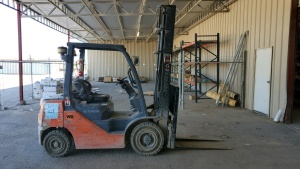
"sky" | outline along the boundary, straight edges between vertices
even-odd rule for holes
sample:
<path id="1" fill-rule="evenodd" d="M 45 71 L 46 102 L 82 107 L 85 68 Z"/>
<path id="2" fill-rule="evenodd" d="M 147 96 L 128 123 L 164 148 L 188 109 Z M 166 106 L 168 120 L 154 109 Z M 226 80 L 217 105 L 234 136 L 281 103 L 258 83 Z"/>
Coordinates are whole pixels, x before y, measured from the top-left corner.
<path id="1" fill-rule="evenodd" d="M 67 35 L 59 32 L 44 25 L 30 18 L 21 18 L 22 28 L 22 36 L 23 60 L 28 60 L 30 57 L 35 60 L 60 60 L 60 56 L 57 52 L 57 46 L 66 46 L 68 39 Z M 0 29 L 0 60 L 17 60 L 19 56 L 18 55 L 18 43 L 17 20 L 17 12 L 12 9 L 0 4 L 0 20 L 1 24 Z M 70 41 L 79 42 L 79 41 L 75 39 L 71 39 Z"/>

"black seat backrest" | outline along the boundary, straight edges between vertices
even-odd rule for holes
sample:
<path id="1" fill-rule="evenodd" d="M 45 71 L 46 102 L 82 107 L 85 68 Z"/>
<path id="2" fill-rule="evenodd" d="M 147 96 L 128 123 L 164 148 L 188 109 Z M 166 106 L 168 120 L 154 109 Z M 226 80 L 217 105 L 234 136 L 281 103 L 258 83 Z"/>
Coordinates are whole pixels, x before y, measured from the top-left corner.
<path id="1" fill-rule="evenodd" d="M 77 93 L 79 98 L 82 100 L 86 101 L 90 101 L 92 99 L 91 94 L 91 85 L 88 81 L 81 79 L 77 79 L 79 80 L 74 81 L 74 83 L 76 90 Z"/>
<path id="2" fill-rule="evenodd" d="M 91 91 L 92 87 L 90 83 L 91 82 L 89 82 L 85 80 L 79 79 L 73 82 L 76 88 L 77 97 L 82 101 L 93 102 L 106 102 L 110 99 L 110 95 L 106 94 L 102 94 L 92 93 Z"/>

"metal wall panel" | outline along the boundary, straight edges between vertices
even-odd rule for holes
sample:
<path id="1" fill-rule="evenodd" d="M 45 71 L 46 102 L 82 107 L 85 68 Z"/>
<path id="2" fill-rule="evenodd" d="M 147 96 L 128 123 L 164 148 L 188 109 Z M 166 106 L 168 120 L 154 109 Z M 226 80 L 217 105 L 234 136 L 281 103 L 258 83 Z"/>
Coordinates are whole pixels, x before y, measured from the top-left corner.
<path id="1" fill-rule="evenodd" d="M 127 62 L 122 54 L 118 52 L 96 51 L 88 51 L 88 57 L 86 62 L 87 72 L 89 76 L 90 76 L 92 80 L 98 80 L 99 77 L 107 76 L 118 77 L 123 77 L 127 76 L 128 65 Z M 140 76 L 146 77 L 146 79 L 151 81 L 155 79 L 155 69 L 154 65 L 156 61 L 156 55 L 152 53 L 155 52 L 157 48 L 157 44 L 156 41 L 152 41 L 148 42 L 142 41 L 137 43 L 133 40 L 134 41 L 128 41 L 128 39 L 125 43 L 122 41 L 117 41 L 113 44 L 121 44 L 125 46 L 127 51 L 131 57 L 135 56 L 139 56 L 139 64 L 136 68 Z M 93 43 L 98 43 L 96 42 L 90 42 Z M 109 43 L 111 42 L 106 42 Z"/>
<path id="2" fill-rule="evenodd" d="M 288 42 L 291 4 L 291 0 L 238 0 L 238 1 L 229 6 L 231 12 L 227 13 L 218 13 L 189 31 L 189 35 L 183 35 L 175 39 L 174 44 L 178 48 L 181 40 L 188 41 L 193 41 L 195 33 L 204 35 L 220 33 L 221 50 L 220 61 L 226 61 L 231 60 L 234 55 L 239 38 L 242 33 L 249 30 L 249 35 L 246 46 L 247 54 L 246 70 L 245 105 L 247 109 L 253 110 L 253 100 L 255 72 L 255 50 L 261 48 L 273 47 L 273 55 L 271 87 L 270 116 L 274 117 L 279 109 L 285 110 L 286 102 L 286 90 L 287 68 Z M 220 79 L 224 81 L 229 65 L 229 64 L 220 66 Z M 237 76 L 235 83 L 234 90 L 238 92 L 241 90 L 240 75 Z M 215 71 L 215 69 L 211 69 L 211 71 Z"/>

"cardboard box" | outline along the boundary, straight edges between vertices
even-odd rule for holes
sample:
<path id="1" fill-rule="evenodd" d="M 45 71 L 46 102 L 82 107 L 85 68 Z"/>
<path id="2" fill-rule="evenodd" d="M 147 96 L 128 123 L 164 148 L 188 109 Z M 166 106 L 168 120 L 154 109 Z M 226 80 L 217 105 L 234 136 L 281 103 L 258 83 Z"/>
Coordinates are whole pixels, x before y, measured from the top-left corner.
<path id="1" fill-rule="evenodd" d="M 195 80 L 195 76 L 193 75 L 189 77 L 189 81 L 190 81 L 194 82 Z M 197 78 L 197 82 L 201 82 L 201 80 L 198 76 Z"/>
<path id="2" fill-rule="evenodd" d="M 174 73 L 173 72 L 172 77 L 177 78 L 180 76 L 176 73 Z"/>
<path id="3" fill-rule="evenodd" d="M 118 80 L 117 79 L 119 78 L 115 77 L 113 78 L 112 79 L 113 82 L 117 82 Z"/>
<path id="4" fill-rule="evenodd" d="M 139 76 L 139 79 L 141 83 L 143 83 L 147 82 L 146 78 L 142 76 Z"/>
<path id="5" fill-rule="evenodd" d="M 98 80 L 99 82 L 103 82 L 104 81 L 104 77 L 99 77 Z"/>
<path id="6" fill-rule="evenodd" d="M 108 76 L 104 77 L 104 82 L 112 82 L 112 77 Z"/>
<path id="7" fill-rule="evenodd" d="M 63 93 L 63 88 L 59 88 L 57 91 L 58 95 L 60 93 Z"/>
<path id="8" fill-rule="evenodd" d="M 189 99 L 191 100 L 195 100 L 195 96 L 193 95 L 189 95 Z"/>
<path id="9" fill-rule="evenodd" d="M 189 77 L 189 81 L 194 81 L 194 77 L 195 79 L 194 75 L 192 75 Z"/>
<path id="10" fill-rule="evenodd" d="M 185 74 L 185 78 L 188 78 L 192 76 L 191 74 Z"/>

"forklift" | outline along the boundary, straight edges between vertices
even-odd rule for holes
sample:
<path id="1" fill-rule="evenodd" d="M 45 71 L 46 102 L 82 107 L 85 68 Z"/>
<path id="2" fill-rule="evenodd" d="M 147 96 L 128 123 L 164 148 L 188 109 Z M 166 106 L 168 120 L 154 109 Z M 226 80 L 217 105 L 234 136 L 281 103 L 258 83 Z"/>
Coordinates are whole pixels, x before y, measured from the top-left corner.
<path id="1" fill-rule="evenodd" d="M 57 157 L 65 156 L 73 149 L 106 149 L 125 148 L 125 146 L 130 144 L 133 150 L 137 153 L 143 156 L 150 156 L 158 154 L 164 146 L 173 150 L 176 147 L 175 142 L 184 146 L 184 142 L 180 142 L 176 141 L 176 134 L 179 87 L 170 83 L 170 63 L 172 55 L 176 6 L 172 5 L 163 5 L 158 8 L 158 20 L 157 24 L 158 42 L 156 77 L 154 90 L 153 103 L 146 107 L 145 99 L 137 71 L 128 53 L 123 45 L 82 43 L 67 43 L 67 47 L 59 47 L 58 52 L 66 64 L 66 70 L 64 80 L 64 89 L 63 94 L 54 97 L 42 98 L 40 104 L 40 108 L 38 116 L 38 134 L 39 142 L 50 156 Z M 80 59 L 84 61 L 86 50 L 90 50 L 111 51 L 120 52 L 127 62 L 129 66 L 128 76 L 122 79 L 118 79 L 118 83 L 127 93 L 131 104 L 135 109 L 134 113 L 125 113 L 120 115 L 114 108 L 114 103 L 109 94 L 99 94 L 91 91 L 91 85 L 88 81 L 81 79 L 73 81 L 73 74 L 75 49 L 79 50 Z M 72 91 L 72 83 L 76 88 Z"/>
<path id="2" fill-rule="evenodd" d="M 64 90 L 62 95 L 56 97 L 42 98 L 40 105 L 40 110 L 38 116 L 38 134 L 39 142 L 50 156 L 57 157 L 61 157 L 67 155 L 72 148 L 81 149 L 104 149 L 125 148 L 126 144 L 130 144 L 133 150 L 137 153 L 143 156 L 150 156 L 155 155 L 160 152 L 163 147 L 174 148 L 176 133 L 178 99 L 179 87 L 170 84 L 170 65 L 173 43 L 176 6 L 172 5 L 163 5 L 158 8 L 159 12 L 158 16 L 157 29 L 159 35 L 157 57 L 157 70 L 153 102 L 151 106 L 146 106 L 142 87 L 135 66 L 123 45 L 82 43 L 67 43 L 67 47 L 59 47 L 58 52 L 66 64 L 66 68 L 64 80 Z M 114 105 L 109 94 L 99 94 L 91 92 L 91 86 L 88 81 L 81 79 L 73 81 L 72 78 L 73 73 L 75 49 L 79 50 L 80 59 L 84 60 L 86 50 L 96 50 L 121 52 L 127 61 L 129 66 L 128 77 L 122 79 L 118 79 L 118 83 L 125 90 L 129 97 L 130 102 L 137 112 L 129 116 L 126 112 L 123 116 L 115 116 Z M 76 89 L 72 91 L 72 82 Z"/>

